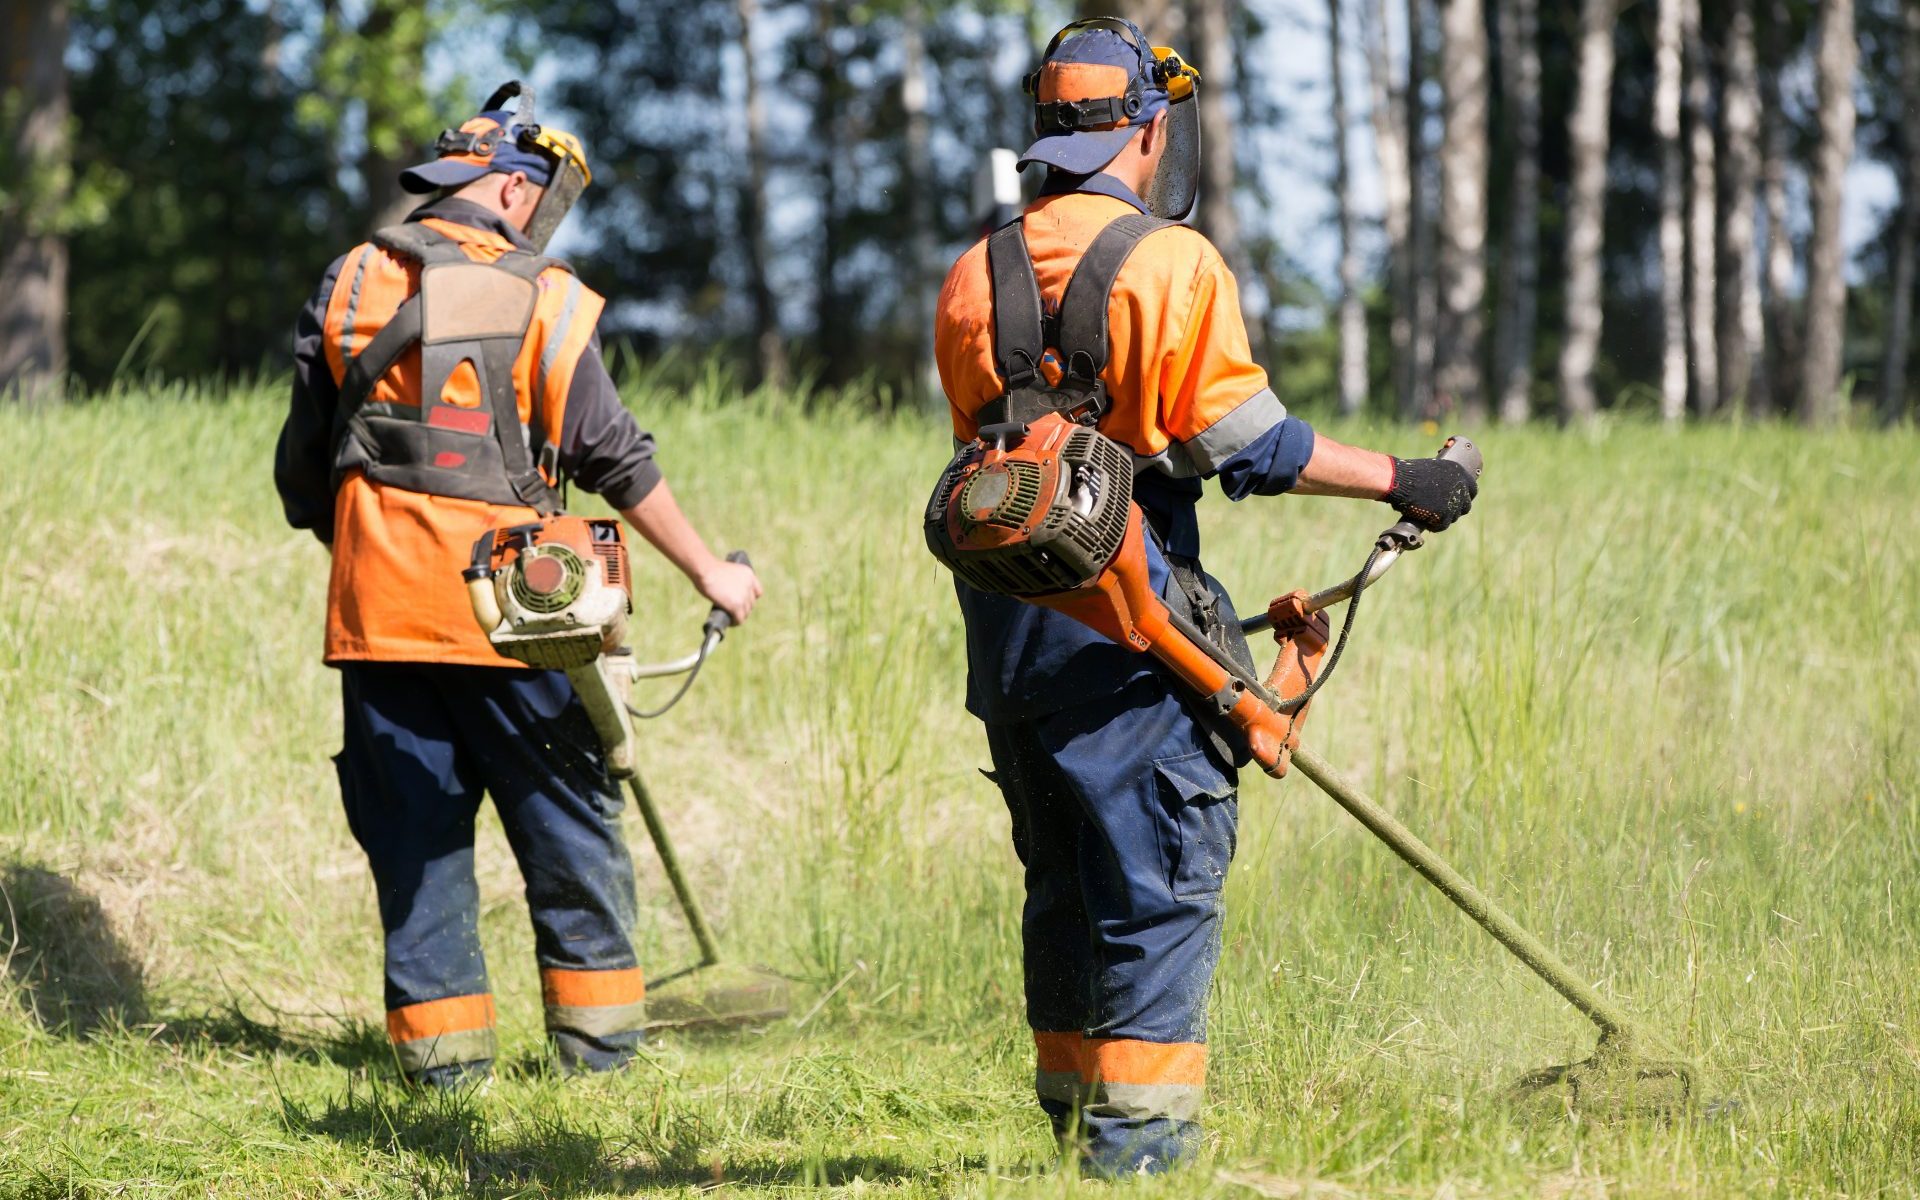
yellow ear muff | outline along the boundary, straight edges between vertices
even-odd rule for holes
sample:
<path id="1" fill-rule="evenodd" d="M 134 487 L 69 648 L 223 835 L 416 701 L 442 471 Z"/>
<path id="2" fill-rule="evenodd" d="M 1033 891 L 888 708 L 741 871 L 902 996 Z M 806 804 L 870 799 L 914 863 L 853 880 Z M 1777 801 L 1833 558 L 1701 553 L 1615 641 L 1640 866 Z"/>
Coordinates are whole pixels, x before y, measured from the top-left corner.
<path id="1" fill-rule="evenodd" d="M 1171 47 L 1156 46 L 1151 49 L 1161 73 L 1171 102 L 1179 102 L 1192 97 L 1201 74 L 1188 63 Z"/>

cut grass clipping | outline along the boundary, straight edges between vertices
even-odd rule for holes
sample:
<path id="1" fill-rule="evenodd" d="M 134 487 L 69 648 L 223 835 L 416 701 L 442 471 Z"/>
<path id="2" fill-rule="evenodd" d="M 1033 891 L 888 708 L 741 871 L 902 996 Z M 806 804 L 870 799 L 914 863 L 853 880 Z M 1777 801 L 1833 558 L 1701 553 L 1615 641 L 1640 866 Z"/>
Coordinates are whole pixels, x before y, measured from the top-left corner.
<path id="1" fill-rule="evenodd" d="M 269 475 L 281 390 L 152 388 L 66 408 L 0 411 L 0 433 L 24 460 L 0 479 L 13 550 L 0 577 L 0 987 L 0 1196 L 574 1196 L 843 1188 L 858 1195 L 1056 1195 L 1086 1187 L 1059 1176 L 1033 1100 L 1019 986 L 1019 878 L 979 728 L 961 711 L 962 647 L 948 580 L 920 545 L 919 505 L 949 446 L 938 417 L 870 417 L 861 396 L 808 411 L 787 398 L 641 380 L 627 391 L 687 507 L 714 543 L 751 549 L 770 595 L 671 717 L 645 725 L 644 769 L 729 954 L 799 979 L 791 1016 L 763 1030 L 660 1040 L 638 1070 L 570 1081 L 545 1070 L 531 941 L 512 860 L 491 812 L 481 818 L 482 929 L 502 1015 L 502 1070 L 488 1090 L 418 1099 L 399 1091 L 380 1027 L 379 942 L 370 883 L 340 813 L 330 756 L 340 747 L 337 682 L 318 661 L 326 556 L 282 526 Z M 1592 1028 L 1304 780 L 1246 779 L 1212 1031 L 1207 1153 L 1192 1172 L 1136 1188 L 1141 1196 L 1913 1196 L 1920 1182 L 1920 474 L 1915 436 L 1718 428 L 1667 435 L 1623 424 L 1589 438 L 1540 430 L 1485 432 L 1486 488 L 1472 516 L 1371 591 L 1346 663 L 1309 723 L 1310 743 L 1700 1070 L 1709 1106 L 1663 1120 L 1600 1121 L 1508 1104 L 1505 1089 L 1522 1071 L 1591 1054 Z M 1385 510 L 1349 501 L 1203 502 L 1209 566 L 1247 603 L 1352 573 Z M 689 645 L 707 608 L 659 559 L 639 554 L 636 654 L 672 658 Z M 642 963 L 659 978 L 696 958 L 635 819 L 628 821 L 643 892 Z M 1334 428 L 1334 435 L 1426 455 L 1439 439 L 1406 429 Z"/>

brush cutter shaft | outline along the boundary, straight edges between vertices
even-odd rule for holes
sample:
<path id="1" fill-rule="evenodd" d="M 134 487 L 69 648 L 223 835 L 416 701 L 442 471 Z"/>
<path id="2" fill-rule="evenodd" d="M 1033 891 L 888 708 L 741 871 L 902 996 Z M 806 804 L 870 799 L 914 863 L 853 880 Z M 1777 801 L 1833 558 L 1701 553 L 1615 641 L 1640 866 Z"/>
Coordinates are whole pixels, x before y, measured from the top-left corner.
<path id="1" fill-rule="evenodd" d="M 1303 773 L 1477 923 L 1607 1034 L 1632 1036 L 1636 1031 L 1633 1021 L 1469 881 L 1464 878 L 1410 830 L 1307 746 L 1296 747 L 1291 760 Z"/>
<path id="2" fill-rule="evenodd" d="M 659 813 L 641 777 L 636 772 L 627 781 L 638 809 L 680 906 L 699 948 L 703 967 L 714 966 L 722 960 L 716 938 L 685 876 Z"/>
<path id="3" fill-rule="evenodd" d="M 1312 594 L 1302 604 L 1308 614 L 1319 612 L 1352 598 L 1356 590 L 1354 579 L 1350 578 Z M 1403 547 L 1383 549 L 1376 558 L 1362 587 L 1370 586 L 1384 576 L 1403 553 Z M 1241 621 L 1241 629 L 1246 636 L 1272 629 L 1272 619 L 1269 613 L 1264 612 Z"/>

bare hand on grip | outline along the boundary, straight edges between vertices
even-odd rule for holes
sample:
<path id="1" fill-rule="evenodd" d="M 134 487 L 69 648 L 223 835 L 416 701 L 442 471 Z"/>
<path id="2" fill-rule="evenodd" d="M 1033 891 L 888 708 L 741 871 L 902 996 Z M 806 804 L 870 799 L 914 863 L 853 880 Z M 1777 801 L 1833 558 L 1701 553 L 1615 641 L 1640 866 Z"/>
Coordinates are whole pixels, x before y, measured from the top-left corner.
<path id="1" fill-rule="evenodd" d="M 714 558 L 694 579 L 699 591 L 736 624 L 744 623 L 764 589 L 754 570 L 740 555 L 739 560 Z"/>
<path id="2" fill-rule="evenodd" d="M 1468 512 L 1477 493 L 1477 482 L 1473 473 L 1459 462 L 1444 457 L 1408 460 L 1394 458 L 1394 476 L 1392 486 L 1384 498 L 1385 502 L 1414 524 L 1429 532 L 1441 532 Z"/>

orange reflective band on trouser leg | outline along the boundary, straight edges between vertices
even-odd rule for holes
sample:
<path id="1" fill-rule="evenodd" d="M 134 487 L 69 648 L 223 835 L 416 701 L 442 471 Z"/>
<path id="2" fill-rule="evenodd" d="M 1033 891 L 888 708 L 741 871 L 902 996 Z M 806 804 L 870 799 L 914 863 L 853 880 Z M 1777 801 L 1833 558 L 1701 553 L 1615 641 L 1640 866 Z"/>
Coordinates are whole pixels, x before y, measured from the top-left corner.
<path id="1" fill-rule="evenodd" d="M 1167 1118 L 1190 1121 L 1197 1118 L 1205 1085 L 1207 1049 L 1202 1043 L 1156 1043 L 1122 1038 L 1087 1038 L 1082 1051 L 1081 1080 L 1093 1092 L 1088 1111 L 1131 1119 Z"/>
<path id="2" fill-rule="evenodd" d="M 1035 1030 L 1034 1035 L 1036 1055 L 1035 1091 L 1039 1100 L 1073 1104 L 1085 1098 L 1086 1088 L 1082 1081 L 1081 1060 L 1085 1038 L 1079 1031 L 1055 1032 Z"/>
<path id="3" fill-rule="evenodd" d="M 541 968 L 547 1028 L 583 1034 L 590 1037 L 604 1037 L 645 1028 L 645 985 L 643 972 L 638 968 L 599 970 Z"/>
<path id="4" fill-rule="evenodd" d="M 405 1006 L 387 1013 L 388 1032 L 402 1069 L 410 1075 L 434 1067 L 492 1059 L 495 1054 L 495 1008 L 492 996 L 486 993 L 453 997 Z"/>

